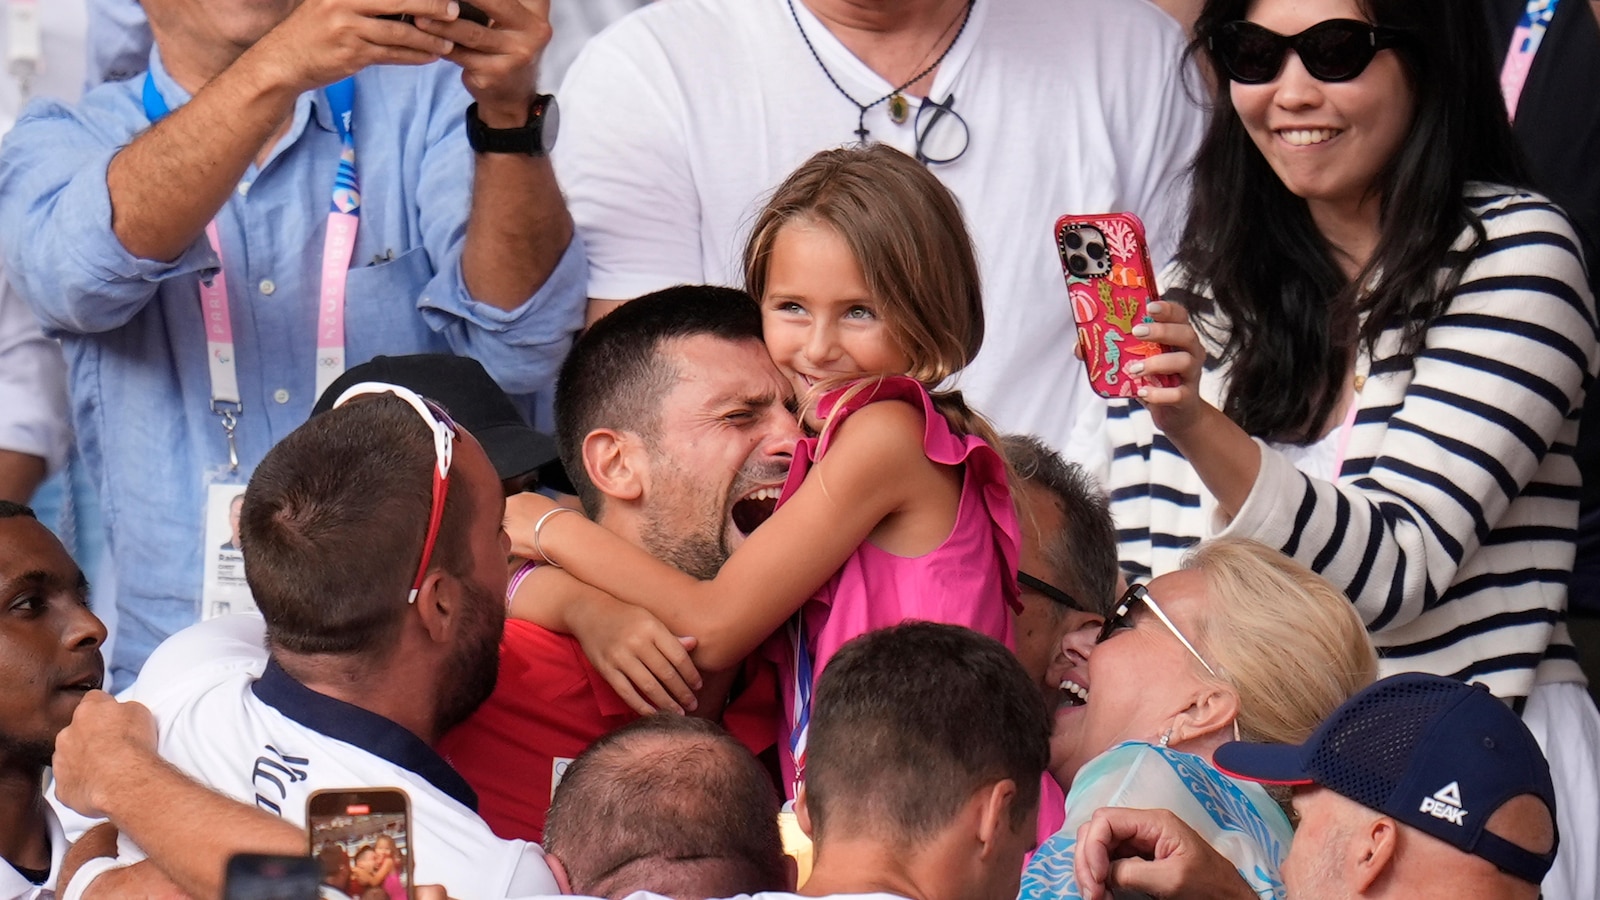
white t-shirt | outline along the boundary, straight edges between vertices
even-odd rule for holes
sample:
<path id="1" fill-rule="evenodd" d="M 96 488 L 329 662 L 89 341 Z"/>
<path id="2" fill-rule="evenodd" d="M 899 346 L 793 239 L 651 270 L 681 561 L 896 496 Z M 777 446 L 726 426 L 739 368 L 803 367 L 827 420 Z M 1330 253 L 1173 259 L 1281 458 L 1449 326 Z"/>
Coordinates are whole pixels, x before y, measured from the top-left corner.
<path id="1" fill-rule="evenodd" d="M 549 7 L 549 19 L 552 29 L 552 37 L 540 58 L 539 71 L 539 86 L 542 91 L 557 93 L 567 70 L 586 42 L 616 20 L 649 2 L 649 0 L 556 0 Z"/>
<path id="2" fill-rule="evenodd" d="M 965 29 L 936 73 L 930 96 L 950 99 L 971 134 L 967 152 L 955 162 L 930 167 L 961 201 L 976 247 L 985 287 L 986 335 L 983 351 L 955 385 L 1003 430 L 1030 432 L 1097 469 L 1104 458 L 1103 404 L 1091 391 L 1073 352 L 1076 334 L 1053 237 L 1054 220 L 1067 212 L 1135 211 L 1146 223 L 1158 267 L 1174 251 L 1188 187 L 1184 172 L 1198 143 L 1205 116 L 1182 84 L 1183 29 L 1145 0 L 977 0 Z M 814 152 L 854 142 L 859 111 L 833 88 L 800 36 L 786 0 L 670 0 L 639 10 L 589 42 L 562 84 L 563 123 L 554 162 L 590 259 L 590 297 L 623 300 L 679 283 L 741 284 L 740 259 L 749 224 L 773 188 Z M 829 73 L 859 102 L 869 103 L 894 88 L 853 55 L 797 0 L 793 7 Z M 881 103 L 865 116 L 871 139 L 913 151 L 915 114 L 896 126 Z"/>
<path id="3" fill-rule="evenodd" d="M 42 884 L 35 885 L 4 860 L 0 860 L 0 900 L 52 900 L 58 895 L 56 882 L 60 871 L 61 863 L 69 842 L 64 834 L 62 825 L 53 808 L 47 806 L 45 810 L 47 828 L 50 840 L 51 854 L 49 874 Z"/>
<path id="4" fill-rule="evenodd" d="M 443 884 L 453 897 L 490 899 L 554 894 L 559 892 L 538 844 L 497 838 L 469 804 L 476 800 L 467 783 L 419 738 L 387 719 L 305 688 L 268 661 L 264 648 L 265 625 L 258 615 L 233 615 L 202 622 L 171 637 L 157 649 L 123 699 L 145 703 L 158 718 L 160 755 L 193 778 L 222 793 L 266 809 L 303 828 L 307 797 L 316 790 L 358 787 L 400 787 L 411 803 L 411 848 L 416 884 Z M 143 858 L 137 848 L 123 842 L 123 859 Z"/>

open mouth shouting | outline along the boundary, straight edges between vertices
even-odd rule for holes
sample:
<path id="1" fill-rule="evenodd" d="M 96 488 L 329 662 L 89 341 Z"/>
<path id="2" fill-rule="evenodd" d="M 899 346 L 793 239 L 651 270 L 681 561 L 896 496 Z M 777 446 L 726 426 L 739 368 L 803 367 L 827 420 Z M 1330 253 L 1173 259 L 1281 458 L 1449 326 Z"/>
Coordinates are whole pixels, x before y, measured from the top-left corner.
<path id="1" fill-rule="evenodd" d="M 781 486 L 769 485 L 752 489 L 733 504 L 730 514 L 734 527 L 746 538 L 772 515 L 781 492 Z"/>

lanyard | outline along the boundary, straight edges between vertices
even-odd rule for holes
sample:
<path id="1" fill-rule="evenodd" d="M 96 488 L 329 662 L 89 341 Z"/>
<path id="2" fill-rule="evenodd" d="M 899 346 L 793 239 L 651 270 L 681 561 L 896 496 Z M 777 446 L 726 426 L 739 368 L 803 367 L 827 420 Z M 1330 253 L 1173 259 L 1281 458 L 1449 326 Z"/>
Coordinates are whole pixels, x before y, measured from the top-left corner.
<path id="1" fill-rule="evenodd" d="M 316 331 L 316 396 L 320 396 L 345 369 L 344 313 L 347 275 L 358 229 L 360 200 L 352 126 L 354 82 L 348 77 L 324 89 L 341 143 L 341 153 L 332 187 L 323 254 Z M 207 239 L 220 264 L 213 277 L 200 279 L 199 290 L 205 326 L 213 412 L 221 418 L 228 444 L 230 471 L 238 472 L 238 458 L 234 434 L 242 408 L 237 379 L 235 350 L 217 221 L 213 219 L 205 228 Z M 156 87 L 153 75 L 148 73 L 143 86 L 143 107 L 152 124 L 169 114 L 170 108 Z"/>
<path id="2" fill-rule="evenodd" d="M 803 780 L 813 685 L 813 659 L 808 648 L 802 612 L 797 612 L 790 623 L 790 635 L 794 653 L 793 671 L 795 680 L 791 713 L 791 726 L 790 741 L 795 770 L 796 786 Z"/>
<path id="3" fill-rule="evenodd" d="M 1358 391 L 1351 396 L 1349 406 L 1340 429 L 1335 457 L 1330 475 L 1330 481 L 1337 483 L 1347 457 L 1349 444 L 1360 407 L 1360 392 Z"/>
<path id="4" fill-rule="evenodd" d="M 1514 121 L 1522 92 L 1534 60 L 1554 16 L 1559 0 L 1528 0 L 1525 10 L 1513 33 L 1510 46 L 1501 74 L 1500 82 L 1509 118 Z"/>

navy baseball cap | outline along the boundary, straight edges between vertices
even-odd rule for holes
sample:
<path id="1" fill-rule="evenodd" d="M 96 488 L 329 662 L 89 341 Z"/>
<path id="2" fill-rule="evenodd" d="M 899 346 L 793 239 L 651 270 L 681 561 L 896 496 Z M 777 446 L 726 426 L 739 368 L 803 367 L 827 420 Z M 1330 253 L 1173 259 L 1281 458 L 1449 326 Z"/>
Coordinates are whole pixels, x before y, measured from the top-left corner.
<path id="1" fill-rule="evenodd" d="M 1532 734 L 1512 710 L 1483 687 L 1427 674 L 1409 673 L 1382 679 L 1344 702 L 1302 746 L 1231 742 L 1217 749 L 1213 759 L 1219 769 L 1237 778 L 1269 784 L 1319 785 L 1490 862 L 1509 874 L 1538 885 L 1553 863 L 1559 836 L 1547 854 L 1536 854 L 1485 830 L 1489 817 L 1506 802 L 1521 795 L 1534 795 L 1546 804 L 1554 827 L 1556 800 L 1548 763 Z"/>

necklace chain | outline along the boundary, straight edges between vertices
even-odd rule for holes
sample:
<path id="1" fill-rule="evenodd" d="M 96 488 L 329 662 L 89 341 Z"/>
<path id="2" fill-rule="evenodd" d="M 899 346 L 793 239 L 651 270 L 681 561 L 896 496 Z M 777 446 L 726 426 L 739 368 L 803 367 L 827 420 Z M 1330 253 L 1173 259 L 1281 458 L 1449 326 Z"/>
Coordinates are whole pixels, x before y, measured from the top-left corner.
<path id="1" fill-rule="evenodd" d="M 859 110 L 858 127 L 855 131 L 859 141 L 865 142 L 870 133 L 865 124 L 865 117 L 868 111 L 897 95 L 926 76 L 940 65 L 959 41 L 968 23 L 975 0 L 967 0 L 960 26 L 952 40 L 931 64 L 888 93 L 867 104 L 862 104 L 843 88 L 822 60 L 800 21 L 793 0 L 787 0 L 789 10 L 804 43 L 822 72 L 838 93 Z"/>

